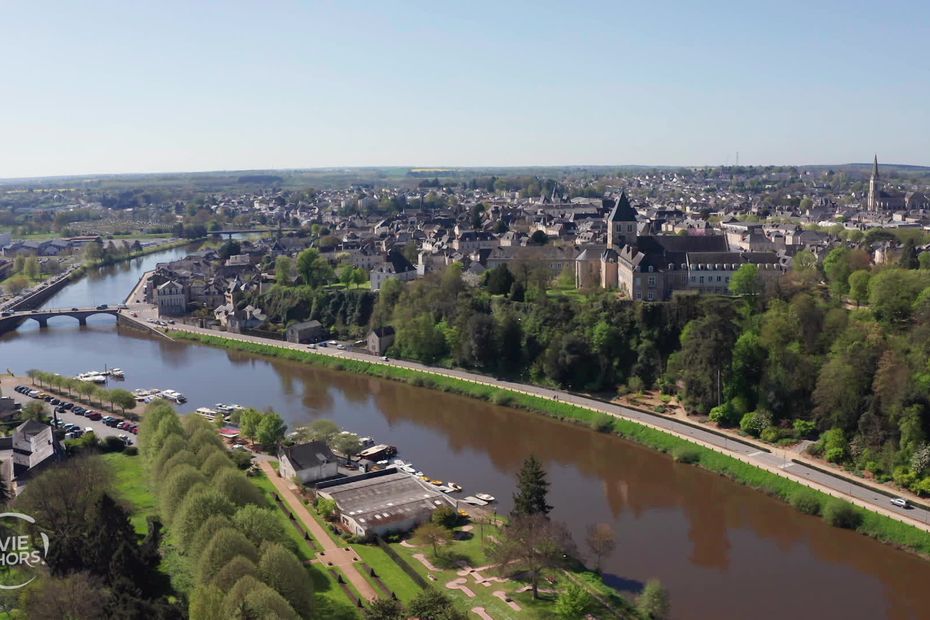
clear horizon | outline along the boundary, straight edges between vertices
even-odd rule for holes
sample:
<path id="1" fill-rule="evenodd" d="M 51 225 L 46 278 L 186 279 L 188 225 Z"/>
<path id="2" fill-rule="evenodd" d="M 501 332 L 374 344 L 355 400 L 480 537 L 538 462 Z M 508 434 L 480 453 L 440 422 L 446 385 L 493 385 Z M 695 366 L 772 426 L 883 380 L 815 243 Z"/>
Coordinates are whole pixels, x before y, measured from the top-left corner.
<path id="1" fill-rule="evenodd" d="M 109 2 L 5 5 L 6 36 L 0 43 L 0 61 L 8 93 L 0 102 L 5 149 L 0 150 L 0 178 L 364 167 L 417 167 L 654 166 L 704 166 L 743 165 L 837 165 L 868 162 L 877 152 L 880 164 L 928 165 L 930 67 L 924 47 L 930 21 L 930 6 L 912 1 L 872 4 L 829 1 L 813 5 L 797 2 L 663 6 L 595 2 L 579 6 L 519 2 L 443 7 L 416 1 L 397 6 L 360 3 L 277 2 L 260 6 L 239 2 L 192 6 L 174 2 L 133 6 Z"/>

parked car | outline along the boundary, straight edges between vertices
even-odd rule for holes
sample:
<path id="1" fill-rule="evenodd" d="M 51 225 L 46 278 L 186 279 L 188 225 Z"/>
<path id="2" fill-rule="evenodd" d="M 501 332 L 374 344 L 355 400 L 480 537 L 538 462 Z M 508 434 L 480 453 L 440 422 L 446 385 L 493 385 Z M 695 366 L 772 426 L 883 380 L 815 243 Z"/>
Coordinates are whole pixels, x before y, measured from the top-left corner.
<path id="1" fill-rule="evenodd" d="M 61 403 L 61 401 L 60 400 L 56 398 L 52 398 L 49 402 L 51 405 L 56 406 L 60 405 Z"/>
<path id="2" fill-rule="evenodd" d="M 87 413 L 86 417 L 91 420 L 96 421 L 98 421 L 102 419 L 102 415 L 99 413 L 92 411 L 91 411 Z"/>

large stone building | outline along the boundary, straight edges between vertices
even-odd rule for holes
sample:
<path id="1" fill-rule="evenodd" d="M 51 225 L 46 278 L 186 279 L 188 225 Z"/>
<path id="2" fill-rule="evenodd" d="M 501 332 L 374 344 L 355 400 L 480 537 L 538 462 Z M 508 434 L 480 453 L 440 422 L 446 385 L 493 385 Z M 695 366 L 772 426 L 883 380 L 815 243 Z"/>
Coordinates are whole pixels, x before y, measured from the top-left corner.
<path id="1" fill-rule="evenodd" d="M 906 195 L 901 192 L 883 189 L 878 171 L 877 154 L 873 162 L 873 168 L 869 183 L 869 189 L 867 207 L 869 211 L 894 211 L 906 208 Z"/>

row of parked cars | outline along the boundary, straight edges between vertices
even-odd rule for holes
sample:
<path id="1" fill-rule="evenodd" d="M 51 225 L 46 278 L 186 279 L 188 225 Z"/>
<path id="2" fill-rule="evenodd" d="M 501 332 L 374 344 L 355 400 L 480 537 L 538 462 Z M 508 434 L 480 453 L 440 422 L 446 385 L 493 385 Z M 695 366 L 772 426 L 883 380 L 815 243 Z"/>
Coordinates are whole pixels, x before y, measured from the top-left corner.
<path id="1" fill-rule="evenodd" d="M 68 412 L 96 421 L 100 421 L 107 426 L 138 435 L 138 425 L 127 420 L 103 414 L 70 402 L 65 401 L 53 396 L 27 386 L 20 385 L 13 388 L 18 392 L 35 399 L 47 402 L 54 407 L 57 414 Z"/>

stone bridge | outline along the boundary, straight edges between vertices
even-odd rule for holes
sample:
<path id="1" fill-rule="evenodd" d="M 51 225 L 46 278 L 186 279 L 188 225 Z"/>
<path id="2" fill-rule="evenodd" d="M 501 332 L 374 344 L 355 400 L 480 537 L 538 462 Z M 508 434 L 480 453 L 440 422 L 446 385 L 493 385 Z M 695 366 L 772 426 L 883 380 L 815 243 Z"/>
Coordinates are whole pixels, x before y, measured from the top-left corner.
<path id="1" fill-rule="evenodd" d="M 116 316 L 120 313 L 118 307 L 108 307 L 101 308 L 41 309 L 8 313 L 4 312 L 4 316 L 0 316 L 0 334 L 14 330 L 29 319 L 35 320 L 41 328 L 47 328 L 49 318 L 65 316 L 76 318 L 81 326 L 85 325 L 88 317 L 99 314 L 104 314 Z"/>

